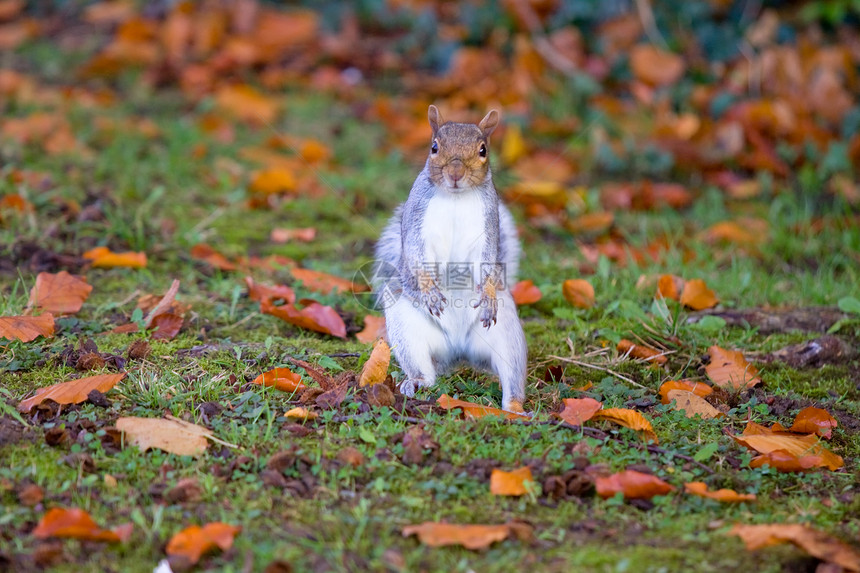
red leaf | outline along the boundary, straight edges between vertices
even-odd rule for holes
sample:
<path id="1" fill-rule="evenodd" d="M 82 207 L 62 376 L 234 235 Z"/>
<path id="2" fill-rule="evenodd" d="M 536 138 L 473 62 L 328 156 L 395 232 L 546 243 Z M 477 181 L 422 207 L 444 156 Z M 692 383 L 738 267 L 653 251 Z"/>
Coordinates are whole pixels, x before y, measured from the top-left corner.
<path id="1" fill-rule="evenodd" d="M 125 541 L 129 538 L 132 531 L 131 524 L 118 527 L 113 530 L 107 530 L 100 528 L 86 511 L 78 508 L 65 509 L 61 508 L 53 508 L 44 515 L 37 526 L 32 532 L 35 537 L 42 539 L 50 537 L 71 538 L 89 541 L 99 541 L 116 542 Z"/>
<path id="2" fill-rule="evenodd" d="M 187 528 L 174 535 L 167 544 L 166 551 L 167 555 L 184 557 L 192 564 L 196 564 L 205 553 L 216 548 L 226 551 L 232 547 L 235 537 L 241 530 L 241 526 L 233 526 L 220 522 L 208 523 L 202 527 L 196 525 Z"/>
<path id="3" fill-rule="evenodd" d="M 542 294 L 539 288 L 530 280 L 523 280 L 515 284 L 511 290 L 511 294 L 515 303 L 519 306 L 522 305 L 533 304 L 537 302 L 542 298 Z"/>
<path id="4" fill-rule="evenodd" d="M 89 295 L 93 287 L 83 279 L 70 274 L 66 270 L 55 274 L 43 272 L 38 275 L 34 286 L 30 293 L 30 299 L 28 304 L 49 312 L 59 314 L 73 314 L 78 312 Z"/>
<path id="5" fill-rule="evenodd" d="M 333 308 L 312 301 L 300 310 L 290 304 L 276 306 L 264 299 L 261 303 L 261 313 L 272 315 L 301 328 L 332 335 L 341 338 L 346 338 L 346 326 L 342 319 Z"/>
<path id="6" fill-rule="evenodd" d="M 592 418 L 603 407 L 602 403 L 592 398 L 586 398 L 576 399 L 566 398 L 563 401 L 565 407 L 562 411 L 555 414 L 557 417 L 570 424 L 580 426 L 586 421 Z"/>

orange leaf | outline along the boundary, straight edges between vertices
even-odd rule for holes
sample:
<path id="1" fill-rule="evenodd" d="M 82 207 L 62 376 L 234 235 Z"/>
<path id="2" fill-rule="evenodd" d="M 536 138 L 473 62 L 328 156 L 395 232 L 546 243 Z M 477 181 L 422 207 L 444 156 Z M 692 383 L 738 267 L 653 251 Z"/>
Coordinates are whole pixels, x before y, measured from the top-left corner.
<path id="1" fill-rule="evenodd" d="M 302 407 L 296 407 L 284 413 L 284 417 L 291 418 L 295 418 L 305 420 L 312 420 L 317 418 L 320 416 L 315 412 L 311 411 L 306 408 Z"/>
<path id="2" fill-rule="evenodd" d="M 270 233 L 270 240 L 275 243 L 286 243 L 293 240 L 297 240 L 301 242 L 310 242 L 314 240 L 316 236 L 316 228 L 312 227 L 306 228 L 296 228 L 292 229 L 282 228 L 274 228 Z"/>
<path id="3" fill-rule="evenodd" d="M 369 287 L 357 284 L 345 279 L 325 273 L 308 269 L 298 268 L 293 268 L 290 271 L 294 278 L 302 282 L 306 288 L 324 294 L 328 294 L 333 291 L 339 294 L 346 292 L 350 292 L 357 293 L 369 290 Z"/>
<path id="4" fill-rule="evenodd" d="M 250 192 L 268 195 L 270 194 L 287 193 L 295 191 L 297 187 L 297 179 L 292 171 L 279 167 L 272 167 L 256 172 L 248 187 Z"/>
<path id="5" fill-rule="evenodd" d="M 634 410 L 617 408 L 599 410 L 592 419 L 599 420 L 606 420 L 640 432 L 645 439 L 658 443 L 658 440 L 650 422 L 640 413 Z"/>
<path id="6" fill-rule="evenodd" d="M 213 267 L 221 270 L 230 271 L 236 270 L 237 266 L 226 258 L 223 254 L 219 253 L 210 246 L 206 244 L 197 244 L 191 248 L 190 255 L 193 259 L 201 260 Z"/>
<path id="7" fill-rule="evenodd" d="M 521 305 L 533 304 L 537 302 L 542 298 L 542 294 L 538 287 L 534 285 L 533 281 L 529 280 L 522 280 L 515 284 L 511 289 L 511 294 L 516 305 L 520 306 Z"/>
<path id="8" fill-rule="evenodd" d="M 668 397 L 668 393 L 673 390 L 679 390 L 691 392 L 701 397 L 705 397 L 711 394 L 713 391 L 711 387 L 704 383 L 684 380 L 678 381 L 668 381 L 662 384 L 659 390 L 661 397 L 661 403 L 666 404 L 672 401 Z"/>
<path id="9" fill-rule="evenodd" d="M 860 553 L 845 543 L 825 533 L 800 524 L 772 524 L 750 525 L 737 524 L 727 534 L 740 537 L 748 550 L 756 550 L 761 548 L 788 542 L 800 548 L 810 555 L 824 561 L 835 564 L 848 571 L 860 571 Z"/>
<path id="10" fill-rule="evenodd" d="M 356 339 L 363 344 L 367 344 L 373 342 L 379 337 L 385 335 L 385 318 L 371 315 L 367 315 L 364 320 L 365 328 L 356 334 Z"/>
<path id="11" fill-rule="evenodd" d="M 838 423 L 827 411 L 819 408 L 812 407 L 808 407 L 798 413 L 789 431 L 801 433 L 813 433 L 830 440 L 832 436 L 832 429 L 837 427 Z"/>
<path id="12" fill-rule="evenodd" d="M 673 84 L 683 75 L 685 68 L 684 60 L 679 55 L 665 51 L 651 44 L 638 44 L 630 50 L 630 68 L 635 78 L 643 83 L 656 87 L 667 86 Z"/>
<path id="13" fill-rule="evenodd" d="M 564 281 L 562 288 L 563 296 L 569 303 L 578 308 L 589 308 L 594 305 L 595 297 L 595 292 L 593 287 L 590 283 L 583 279 L 569 279 Z"/>
<path id="14" fill-rule="evenodd" d="M 446 394 L 442 394 L 437 400 L 437 404 L 442 408 L 446 410 L 451 410 L 457 408 L 462 409 L 465 416 L 471 418 L 478 418 L 486 416 L 500 416 L 509 419 L 530 419 L 526 415 L 505 411 L 500 409 L 481 405 L 452 398 Z"/>
<path id="15" fill-rule="evenodd" d="M 703 482 L 692 482 L 684 484 L 685 491 L 690 494 L 715 500 L 728 503 L 749 502 L 756 500 L 756 494 L 739 494 L 735 491 L 730 489 L 721 489 L 714 491 L 709 491 L 707 485 Z"/>
<path id="16" fill-rule="evenodd" d="M 278 104 L 276 99 L 264 95 L 249 85 L 233 85 L 220 87 L 215 94 L 216 106 L 237 118 L 248 123 L 259 125 L 271 124 L 276 118 L 278 111 Z"/>
<path id="17" fill-rule="evenodd" d="M 0 197 L 0 211 L 9 210 L 9 211 L 28 212 L 32 212 L 34 209 L 33 205 L 19 194 L 11 194 Z"/>
<path id="18" fill-rule="evenodd" d="M 13 340 L 15 339 L 25 342 L 30 342 L 39 336 L 50 337 L 54 334 L 54 316 L 48 312 L 39 316 L 14 316 L 0 317 L 0 338 Z"/>
<path id="19" fill-rule="evenodd" d="M 783 450 L 799 459 L 809 456 L 820 456 L 821 460 L 816 467 L 826 467 L 831 470 L 840 469 L 844 464 L 843 459 L 826 448 L 816 435 L 767 434 L 759 433 L 749 434 L 745 432 L 743 436 L 731 436 L 736 442 L 762 454 L 768 454 L 777 450 Z M 803 463 L 810 463 L 810 459 Z"/>
<path id="20" fill-rule="evenodd" d="M 246 276 L 245 280 L 249 293 L 249 299 L 257 301 L 267 300 L 271 302 L 282 300 L 289 304 L 295 304 L 296 298 L 293 289 L 285 285 L 278 285 L 272 286 L 256 283 L 250 276 Z"/>
<path id="21" fill-rule="evenodd" d="M 99 541 L 114 542 L 126 541 L 132 533 L 132 524 L 117 527 L 113 531 L 100 528 L 86 511 L 78 508 L 65 509 L 61 508 L 53 508 L 45 514 L 32 532 L 35 537 L 42 539 L 50 537 L 71 538 L 89 541 Z"/>
<path id="22" fill-rule="evenodd" d="M 262 300 L 261 305 L 261 313 L 270 314 L 298 327 L 342 338 L 346 338 L 346 326 L 342 319 L 333 308 L 312 301 L 300 310 L 290 304 L 275 306 L 268 300 Z"/>
<path id="23" fill-rule="evenodd" d="M 703 280 L 699 279 L 693 279 L 686 282 L 680 297 L 681 304 L 694 310 L 702 310 L 716 306 L 719 300 L 713 292 L 708 288 Z"/>
<path id="24" fill-rule="evenodd" d="M 589 234 L 594 235 L 603 233 L 609 230 L 614 221 L 614 213 L 608 212 L 596 212 L 583 214 L 565 222 L 565 228 L 575 234 Z"/>
<path id="25" fill-rule="evenodd" d="M 761 382 L 756 368 L 746 361 L 741 351 L 726 350 L 714 345 L 709 348 L 710 363 L 705 367 L 707 375 L 717 386 L 733 390 L 739 390 L 753 387 Z"/>
<path id="26" fill-rule="evenodd" d="M 52 313 L 63 314 L 73 314 L 78 312 L 89 295 L 93 287 L 84 280 L 68 273 L 66 270 L 55 274 L 43 272 L 38 275 L 34 286 L 30 292 L 30 299 L 28 304 Z"/>
<path id="27" fill-rule="evenodd" d="M 691 418 L 697 415 L 704 419 L 710 419 L 724 416 L 725 415 L 701 397 L 689 391 L 681 390 L 668 390 L 667 397 L 670 402 L 675 401 L 675 410 L 683 411 L 686 417 Z"/>
<path id="28" fill-rule="evenodd" d="M 389 346 L 385 340 L 381 338 L 375 342 L 370 356 L 363 367 L 359 377 L 359 387 L 371 386 L 380 383 L 385 380 L 388 370 L 391 355 Z"/>
<path id="29" fill-rule="evenodd" d="M 493 469 L 490 479 L 490 491 L 492 495 L 515 496 L 525 495 L 528 490 L 525 482 L 534 482 L 530 466 L 524 466 L 524 467 L 508 472 L 497 469 Z"/>
<path id="30" fill-rule="evenodd" d="M 566 398 L 563 401 L 565 407 L 562 411 L 555 414 L 557 417 L 570 424 L 580 426 L 586 421 L 590 419 L 603 407 L 602 403 L 592 398 L 586 398 L 576 399 Z"/>
<path id="31" fill-rule="evenodd" d="M 645 345 L 638 345 L 626 339 L 621 339 L 617 346 L 617 352 L 647 361 L 653 362 L 661 365 L 666 363 L 668 360 L 666 356 L 658 350 L 652 348 Z"/>
<path id="32" fill-rule="evenodd" d="M 680 294 L 683 290 L 685 285 L 684 279 L 674 275 L 665 274 L 660 276 L 658 283 L 657 294 L 665 298 L 678 301 L 680 298 Z"/>
<path id="33" fill-rule="evenodd" d="M 301 375 L 286 368 L 275 368 L 257 376 L 252 383 L 276 388 L 281 391 L 290 392 L 303 391 L 306 387 L 301 380 Z"/>
<path id="34" fill-rule="evenodd" d="M 50 399 L 60 404 L 69 404 L 80 403 L 86 400 L 89 393 L 94 390 L 104 393 L 111 389 L 126 376 L 125 372 L 113 374 L 103 374 L 69 381 L 38 389 L 35 395 L 22 401 L 18 406 L 18 410 L 22 412 L 29 412 L 32 408 L 45 400 Z"/>
<path id="35" fill-rule="evenodd" d="M 731 243 L 742 246 L 749 247 L 756 247 L 760 245 L 768 239 L 768 229 L 769 225 L 766 221 L 759 219 L 745 219 L 742 224 L 732 221 L 727 221 L 719 222 L 709 227 L 699 236 L 705 241 L 709 243 Z"/>
<path id="36" fill-rule="evenodd" d="M 818 455 L 805 455 L 799 457 L 783 449 L 777 449 L 769 452 L 765 454 L 754 457 L 748 465 L 752 468 L 757 468 L 767 465 L 775 469 L 780 472 L 805 472 L 813 470 L 824 465 L 824 460 L 822 456 Z"/>
<path id="37" fill-rule="evenodd" d="M 433 522 L 425 522 L 420 524 L 405 526 L 402 531 L 402 536 L 407 537 L 416 534 L 422 544 L 431 547 L 439 547 L 457 545 L 474 550 L 486 549 L 495 542 L 508 538 L 514 531 L 510 524 L 492 525 L 463 525 Z"/>
<path id="38" fill-rule="evenodd" d="M 232 547 L 235 537 L 241 530 L 241 526 L 234 526 L 220 522 L 212 522 L 201 527 L 195 525 L 182 530 L 173 536 L 167 544 L 166 553 L 171 556 L 180 556 L 185 558 L 192 564 L 196 564 L 205 553 L 216 548 L 226 551 Z"/>
<path id="39" fill-rule="evenodd" d="M 147 258 L 145 253 L 139 252 L 129 252 L 115 253 L 106 247 L 97 247 L 84 253 L 83 258 L 91 260 L 93 267 L 100 268 L 125 267 L 134 268 L 144 268 L 147 264 Z"/>
<path id="40" fill-rule="evenodd" d="M 633 470 L 626 470 L 606 477 L 598 477 L 595 481 L 596 494 L 605 499 L 610 498 L 621 492 L 625 499 L 649 499 L 657 495 L 664 495 L 675 490 L 673 486 L 655 476 Z"/>

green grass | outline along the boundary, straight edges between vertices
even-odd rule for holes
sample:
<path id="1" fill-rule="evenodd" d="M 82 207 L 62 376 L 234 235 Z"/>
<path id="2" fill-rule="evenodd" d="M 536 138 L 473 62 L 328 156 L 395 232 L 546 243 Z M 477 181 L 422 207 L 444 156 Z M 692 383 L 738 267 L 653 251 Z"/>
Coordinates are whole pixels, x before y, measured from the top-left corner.
<path id="1" fill-rule="evenodd" d="M 847 460 L 843 471 L 785 475 L 745 467 L 751 457 L 722 432 L 728 426 L 739 432 L 745 420 L 788 423 L 797 409 L 776 416 L 766 397 L 814 401 L 858 420 L 860 409 L 856 362 L 800 371 L 776 363 L 761 368 L 765 391 L 737 397 L 727 421 L 691 420 L 659 402 L 645 407 L 666 453 L 649 454 L 632 446 L 640 440 L 632 431 L 601 425 L 618 440 L 601 441 L 548 425 L 528 426 L 430 413 L 423 424 L 439 450 L 417 466 L 402 463 L 402 434 L 412 426 L 387 409 L 366 409 L 357 389 L 336 412 L 326 413 L 304 438 L 288 430 L 284 415 L 294 397 L 248 384 L 258 373 L 297 358 L 357 371 L 370 349 L 352 339 L 342 341 L 304 332 L 263 314 L 245 295 L 241 274 L 217 272 L 190 258 L 189 247 L 204 240 L 229 256 L 282 254 L 312 268 L 348 277 L 372 258 L 372 246 L 392 208 L 405 198 L 421 160 L 386 148 L 384 127 L 357 122 L 346 104 L 316 94 L 290 93 L 288 110 L 276 130 L 322 138 L 334 148 L 334 164 L 323 171 L 326 193 L 320 200 L 300 196 L 271 210 L 248 210 L 244 179 L 233 182 L 218 170 L 225 161 L 237 162 L 241 148 L 259 144 L 272 133 L 239 128 L 235 144 L 209 142 L 195 124 L 198 113 L 169 92 L 134 96 L 108 110 L 74 109 L 70 118 L 77 136 L 96 151 L 91 160 L 49 157 L 35 148 L 3 149 L 5 167 L 49 172 L 56 185 L 46 191 L 24 190 L 36 213 L 2 220 L 0 256 L 10 256 L 12 246 L 30 242 L 49 251 L 77 255 L 96 244 L 148 252 L 150 263 L 146 270 L 87 270 L 94 291 L 79 315 L 60 319 L 54 339 L 8 344 L 0 358 L 3 399 L 11 407 L 35 389 L 78 375 L 58 355 L 88 337 L 105 353 L 123 356 L 137 335 L 100 334 L 131 318 L 139 293 L 162 293 L 174 278 L 181 280 L 180 299 L 193 307 L 182 334 L 170 342 L 156 342 L 148 359 L 128 362 L 129 376 L 107 395 L 112 405 L 105 410 L 89 404 L 64 409 L 57 418 L 37 421 L 22 442 L 0 444 L 0 558 L 26 560 L 41 544 L 29 534 L 47 507 L 80 506 L 104 526 L 135 523 L 132 542 L 112 547 L 66 540 L 56 571 L 104 570 L 151 571 L 163 555 L 168 538 L 185 526 L 219 520 L 244 527 L 232 550 L 203 559 L 203 570 L 241 571 L 250 558 L 256 571 L 276 558 L 291 562 L 295 570 L 587 571 L 784 571 L 808 559 L 788 546 L 748 554 L 726 531 L 733 523 L 804 522 L 851 540 L 858 537 L 858 427 L 837 429 L 831 445 Z M 703 378 L 700 357 L 713 344 L 761 353 L 810 338 L 811 334 L 764 335 L 750 329 L 690 324 L 677 304 L 655 305 L 652 287 L 637 290 L 637 279 L 667 273 L 706 280 L 726 307 L 835 305 L 840 298 L 857 294 L 860 228 L 834 225 L 813 232 L 814 217 L 846 214 L 842 206 L 823 207 L 802 191 L 786 188 L 759 202 L 732 202 L 708 187 L 689 210 L 618 214 L 616 226 L 635 248 L 665 236 L 670 246 L 658 262 L 621 265 L 602 259 L 588 278 L 597 291 L 597 306 L 588 310 L 572 309 L 561 296 L 561 281 L 581 276 L 580 238 L 532 227 L 515 208 L 525 245 L 521 276 L 535 280 L 545 297 L 521 312 L 529 345 L 528 409 L 543 414 L 558 408 L 561 398 L 592 396 L 615 408 L 635 400 L 654 401 L 657 389 L 666 379 Z M 493 497 L 474 460 L 507 470 L 531 463 L 538 479 L 569 470 L 577 454 L 614 471 L 639 463 L 678 487 L 693 479 L 760 495 L 755 505 L 728 506 L 678 493 L 658 499 L 646 512 L 616 499 L 551 500 L 539 492 L 516 500 Z M 206 425 L 235 449 L 214 444 L 198 459 L 127 447 L 116 451 L 102 444 L 106 428 L 125 415 L 158 417 L 166 413 Z M 437 519 L 461 523 L 498 523 L 523 518 L 536 528 L 533 543 L 506 541 L 480 553 L 457 548 L 429 549 L 399 534 L 404 525 Z M 704 243 L 696 236 L 710 224 L 750 214 L 770 220 L 770 238 L 758 254 Z M 432 400 L 444 392 L 470 401 L 498 405 L 502 394 L 493 378 L 462 368 L 417 397 Z M 616 359 L 615 342 L 630 336 L 682 341 L 663 371 Z M 548 355 L 570 356 L 569 340 L 579 355 L 605 346 L 607 353 L 586 360 L 635 380 L 643 389 L 603 371 L 568 365 L 564 382 L 544 382 Z M 99 136 L 90 125 L 97 114 L 120 118 L 146 114 L 163 130 L 154 141 L 129 132 Z M 0 275 L 0 316 L 23 312 L 35 274 L 22 267 L 17 273 Z M 289 448 L 304 460 L 283 472 L 284 479 L 308 481 L 299 491 L 264 485 L 261 476 L 271 455 Z M 267 234 L 274 227 L 317 226 L 318 239 L 308 244 L 271 245 Z M 298 297 L 311 296 L 360 320 L 368 311 L 352 296 L 318 295 L 298 286 Z M 184 478 L 195 478 L 202 488 L 200 501 L 168 503 L 161 494 Z M 18 502 L 16 488 L 32 481 L 47 493 L 43 504 L 30 508 Z M 65 425 L 77 436 L 72 445 L 49 447 L 43 432 Z M 98 215 L 84 221 L 62 215 L 59 201 L 74 201 Z M 69 453 L 89 453 L 96 467 L 89 475 L 63 461 Z M 356 468 L 337 460 L 346 446 L 359 449 L 365 461 Z M 714 470 L 712 476 L 671 454 L 692 455 Z M 48 74 L 58 66 L 41 51 L 31 57 Z M 288 272 L 259 273 L 261 281 L 289 282 Z M 224 409 L 204 420 L 200 405 L 215 401 Z M 201 160 L 190 159 L 189 149 L 205 141 L 209 151 Z M 857 342 L 856 320 L 839 332 Z M 596 174 L 588 189 L 593 202 L 601 183 Z M 17 190 L 3 177 L 0 192 Z M 593 382 L 587 393 L 572 389 Z"/>

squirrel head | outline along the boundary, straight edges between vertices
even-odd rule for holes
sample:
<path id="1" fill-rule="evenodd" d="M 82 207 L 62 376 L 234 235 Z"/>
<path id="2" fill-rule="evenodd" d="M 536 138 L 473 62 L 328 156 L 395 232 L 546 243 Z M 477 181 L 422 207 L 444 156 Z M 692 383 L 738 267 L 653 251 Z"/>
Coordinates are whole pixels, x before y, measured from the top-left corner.
<path id="1" fill-rule="evenodd" d="M 432 130 L 432 138 L 427 165 L 431 182 L 438 187 L 443 187 L 455 193 L 470 189 L 484 182 L 489 175 L 489 137 L 498 125 L 500 118 L 499 111 L 492 110 L 477 124 L 447 122 L 443 123 L 441 115 L 435 105 L 429 105 L 428 117 Z"/>

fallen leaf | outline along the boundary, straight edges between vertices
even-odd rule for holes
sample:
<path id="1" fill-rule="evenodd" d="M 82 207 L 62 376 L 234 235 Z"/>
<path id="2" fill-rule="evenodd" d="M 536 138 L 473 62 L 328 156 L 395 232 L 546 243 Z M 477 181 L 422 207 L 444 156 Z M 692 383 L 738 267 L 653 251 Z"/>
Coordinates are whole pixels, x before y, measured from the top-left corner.
<path id="1" fill-rule="evenodd" d="M 208 445 L 207 437 L 212 435 L 212 431 L 204 427 L 171 417 L 164 418 L 121 417 L 116 422 L 115 427 L 126 435 L 127 443 L 135 445 L 143 452 L 151 448 L 156 448 L 179 455 L 197 456 L 203 453 Z"/>
<path id="2" fill-rule="evenodd" d="M 363 367 L 359 377 L 359 387 L 370 386 L 384 382 L 388 371 L 391 353 L 389 346 L 385 340 L 381 338 L 375 342 L 370 356 Z"/>
<path id="3" fill-rule="evenodd" d="M 439 547 L 457 545 L 473 550 L 485 549 L 494 543 L 508 538 L 512 534 L 519 536 L 519 532 L 511 524 L 491 525 L 463 525 L 433 522 L 425 522 L 420 524 L 410 525 L 403 528 L 402 535 L 406 537 L 416 534 L 423 545 L 431 547 Z"/>
<path id="4" fill-rule="evenodd" d="M 567 398 L 563 400 L 564 408 L 561 412 L 556 413 L 555 416 L 572 425 L 580 426 L 585 422 L 593 417 L 603 407 L 602 403 L 592 398 L 585 398 L 577 399 Z"/>
<path id="5" fill-rule="evenodd" d="M 527 415 L 521 414 L 506 411 L 496 408 L 481 405 L 452 398 L 445 393 L 438 398 L 436 403 L 442 408 L 446 410 L 451 410 L 457 408 L 461 409 L 466 417 L 473 418 L 478 418 L 486 416 L 500 416 L 509 419 L 530 419 Z"/>
<path id="6" fill-rule="evenodd" d="M 563 295 L 566 300 L 575 307 L 585 309 L 593 306 L 595 299 L 595 292 L 593 286 L 587 281 L 583 279 L 569 279 L 564 281 L 562 288 Z"/>
<path id="7" fill-rule="evenodd" d="M 262 313 L 272 315 L 298 327 L 319 332 L 341 338 L 346 338 L 346 326 L 342 319 L 333 308 L 311 301 L 300 310 L 290 304 L 275 306 L 270 300 L 262 300 L 260 307 Z"/>
<path id="8" fill-rule="evenodd" d="M 302 242 L 310 242 L 314 240 L 316 236 L 316 228 L 312 227 L 307 228 L 296 228 L 292 229 L 282 228 L 274 228 L 270 233 L 270 239 L 272 242 L 281 244 L 296 240 Z"/>
<path id="9" fill-rule="evenodd" d="M 671 390 L 667 392 L 667 397 L 670 402 L 675 401 L 675 410 L 683 411 L 688 418 L 692 418 L 698 415 L 703 419 L 711 419 L 724 416 L 725 415 L 709 403 L 702 397 L 692 392 L 683 390 Z"/>
<path id="10" fill-rule="evenodd" d="M 237 265 L 232 262 L 225 256 L 206 244 L 197 244 L 191 248 L 190 255 L 192 258 L 203 261 L 211 266 L 220 270 L 231 271 L 236 270 Z"/>
<path id="11" fill-rule="evenodd" d="M 286 368 L 275 368 L 257 376 L 251 383 L 272 387 L 285 392 L 292 392 L 303 391 L 306 387 L 301 380 L 301 375 Z"/>
<path id="12" fill-rule="evenodd" d="M 20 213 L 25 213 L 34 212 L 34 205 L 25 199 L 25 198 L 18 194 L 11 194 L 0 197 L 0 212 L 5 211 L 16 211 Z"/>
<path id="13" fill-rule="evenodd" d="M 658 87 L 667 86 L 673 84 L 683 75 L 685 68 L 684 60 L 678 55 L 661 49 L 651 44 L 637 44 L 630 50 L 630 69 L 636 79 L 650 86 Z"/>
<path id="14" fill-rule="evenodd" d="M 844 464 L 844 459 L 827 449 L 816 435 L 798 435 L 779 432 L 750 422 L 744 432 L 742 436 L 732 435 L 733 439 L 740 444 L 765 455 L 780 449 L 788 454 L 800 459 L 810 456 L 820 457 L 820 463 L 815 467 L 826 467 L 831 470 L 840 469 Z"/>
<path id="15" fill-rule="evenodd" d="M 542 294 L 539 288 L 535 286 L 532 280 L 522 280 L 515 284 L 511 289 L 511 294 L 516 305 L 520 306 L 523 305 L 533 304 L 537 302 L 542 298 Z"/>
<path id="16" fill-rule="evenodd" d="M 40 336 L 48 338 L 53 336 L 54 332 L 54 316 L 50 313 L 45 313 L 39 316 L 14 316 L 0 317 L 0 338 L 13 340 L 17 339 L 23 342 L 29 342 Z"/>
<path id="17" fill-rule="evenodd" d="M 625 470 L 606 477 L 598 477 L 595 481 L 595 488 L 598 495 L 605 499 L 610 498 L 621 492 L 625 499 L 649 499 L 657 495 L 665 495 L 676 488 L 655 476 L 633 470 Z"/>
<path id="18" fill-rule="evenodd" d="M 756 494 L 739 494 L 735 491 L 730 489 L 721 489 L 714 491 L 710 491 L 704 482 L 692 482 L 684 484 L 685 491 L 689 494 L 716 500 L 722 502 L 730 503 L 751 502 L 756 500 Z"/>
<path id="19" fill-rule="evenodd" d="M 490 477 L 490 493 L 494 495 L 511 496 L 519 496 L 524 495 L 529 491 L 526 482 L 534 482 L 530 466 L 524 466 L 524 467 L 508 472 L 497 469 L 493 469 Z"/>
<path id="20" fill-rule="evenodd" d="M 788 430 L 792 432 L 816 434 L 826 439 L 832 438 L 832 429 L 837 427 L 838 423 L 826 410 L 813 407 L 807 407 L 798 413 L 792 425 Z"/>
<path id="21" fill-rule="evenodd" d="M 51 537 L 64 538 L 71 538 L 88 541 L 122 542 L 127 541 L 133 531 L 133 526 L 128 524 L 109 530 L 100 528 L 86 511 L 78 508 L 53 508 L 43 516 L 32 533 L 36 538 L 43 539 Z"/>
<path id="22" fill-rule="evenodd" d="M 365 326 L 364 329 L 355 335 L 357 340 L 363 344 L 368 344 L 373 342 L 378 338 L 385 335 L 385 318 L 371 315 L 366 315 L 364 321 Z"/>
<path id="23" fill-rule="evenodd" d="M 296 407 L 284 413 L 284 417 L 291 418 L 295 418 L 305 420 L 312 420 L 317 418 L 320 416 L 315 412 L 311 411 L 306 408 L 302 407 Z"/>
<path id="24" fill-rule="evenodd" d="M 358 293 L 368 291 L 369 287 L 357 284 L 345 279 L 325 273 L 308 269 L 298 268 L 294 268 L 289 271 L 297 281 L 301 281 L 306 288 L 324 294 L 329 294 L 333 292 L 340 294 L 347 292 Z"/>
<path id="25" fill-rule="evenodd" d="M 801 524 L 764 524 L 754 525 L 736 524 L 727 534 L 739 536 L 749 550 L 754 550 L 787 542 L 795 545 L 810 555 L 825 562 L 832 563 L 849 571 L 860 571 L 860 554 L 855 549 L 830 535 Z"/>
<path id="26" fill-rule="evenodd" d="M 74 404 L 86 401 L 90 392 L 94 390 L 105 393 L 111 389 L 126 376 L 125 372 L 113 374 L 105 374 L 77 379 L 38 389 L 35 395 L 22 401 L 18 406 L 19 412 L 29 412 L 32 408 L 45 400 L 50 399 L 60 404 Z"/>
<path id="27" fill-rule="evenodd" d="M 757 369 L 746 361 L 742 352 L 733 350 L 726 350 L 714 345 L 709 348 L 710 362 L 704 367 L 708 376 L 717 386 L 737 391 L 755 386 L 761 382 Z"/>
<path id="28" fill-rule="evenodd" d="M 244 280 L 248 288 L 248 295 L 251 300 L 258 301 L 267 300 L 271 302 L 282 300 L 289 304 L 295 304 L 296 298 L 293 289 L 285 285 L 278 285 L 272 286 L 256 283 L 250 276 L 246 276 Z"/>
<path id="29" fill-rule="evenodd" d="M 248 187 L 249 191 L 256 193 L 267 195 L 285 193 L 290 193 L 296 190 L 297 186 L 297 179 L 292 171 L 279 167 L 271 167 L 255 173 Z"/>
<path id="30" fill-rule="evenodd" d="M 617 346 L 617 351 L 622 354 L 637 358 L 662 365 L 668 361 L 667 357 L 660 351 L 642 344 L 637 344 L 625 339 L 621 339 Z"/>
<path id="31" fill-rule="evenodd" d="M 674 275 L 664 274 L 659 277 L 657 291 L 658 296 L 669 299 L 679 301 L 685 285 L 685 281 L 680 277 Z"/>
<path id="32" fill-rule="evenodd" d="M 511 123 L 506 127 L 504 135 L 502 139 L 500 150 L 500 159 L 507 165 L 511 165 L 525 155 L 526 151 L 526 147 L 521 128 L 518 123 Z"/>
<path id="33" fill-rule="evenodd" d="M 775 469 L 780 472 L 805 472 L 814 470 L 824 465 L 824 458 L 820 455 L 806 455 L 798 456 L 783 449 L 779 449 L 754 457 L 748 465 L 752 468 L 757 468 L 767 465 Z"/>
<path id="34" fill-rule="evenodd" d="M 254 88 L 247 84 L 221 86 L 215 94 L 215 104 L 219 108 L 242 121 L 256 125 L 264 125 L 271 124 L 277 117 L 279 104 L 275 99 L 264 95 Z"/>
<path id="35" fill-rule="evenodd" d="M 713 390 L 710 386 L 704 383 L 684 380 L 678 381 L 668 381 L 663 383 L 659 390 L 661 397 L 661 402 L 666 405 L 672 400 L 668 398 L 668 393 L 673 390 L 678 390 L 691 392 L 701 397 L 705 397 L 711 394 Z"/>
<path id="36" fill-rule="evenodd" d="M 168 312 L 155 315 L 152 320 L 152 327 L 156 329 L 151 336 L 151 340 L 172 340 L 179 332 L 184 322 L 184 317 Z"/>
<path id="37" fill-rule="evenodd" d="M 147 258 L 145 253 L 139 252 L 128 252 L 116 253 L 105 247 L 97 247 L 83 253 L 82 257 L 92 261 L 92 266 L 98 268 L 126 267 L 133 268 L 144 268 L 147 264 Z"/>
<path id="38" fill-rule="evenodd" d="M 173 536 L 169 541 L 166 548 L 166 553 L 171 556 L 178 556 L 187 559 L 190 564 L 196 564 L 204 554 L 213 549 L 218 548 L 225 551 L 231 548 L 235 537 L 241 530 L 241 526 L 234 526 L 220 522 L 207 523 L 202 527 L 195 525 L 182 530 Z"/>
<path id="39" fill-rule="evenodd" d="M 583 234 L 598 235 L 606 232 L 611 228 L 615 218 L 613 212 L 596 212 L 583 214 L 571 219 L 565 221 L 564 225 L 567 230 L 574 234 Z"/>
<path id="40" fill-rule="evenodd" d="M 619 408 L 613 408 L 599 410 L 593 417 L 594 420 L 606 420 L 640 432 L 643 438 L 658 443 L 658 439 L 650 422 L 640 413 L 634 410 Z"/>
<path id="41" fill-rule="evenodd" d="M 702 310 L 714 307 L 718 304 L 719 300 L 714 293 L 710 290 L 702 279 L 692 279 L 685 282 L 680 298 L 680 303 L 685 306 L 694 310 Z"/>
<path id="42" fill-rule="evenodd" d="M 723 243 L 729 243 L 745 247 L 757 247 L 768 240 L 768 221 L 757 219 L 747 219 L 742 222 L 724 221 L 713 224 L 699 235 L 701 239 L 710 244 Z"/>
<path id="43" fill-rule="evenodd" d="M 31 290 L 28 306 L 36 307 L 48 312 L 59 314 L 74 314 L 78 312 L 89 295 L 93 287 L 83 279 L 70 274 L 65 270 L 55 274 L 43 272 L 38 274 L 34 286 Z"/>

